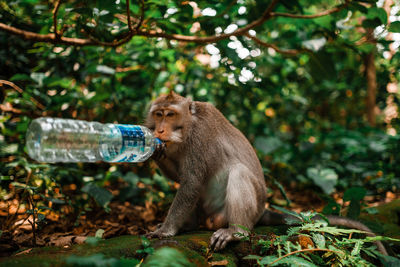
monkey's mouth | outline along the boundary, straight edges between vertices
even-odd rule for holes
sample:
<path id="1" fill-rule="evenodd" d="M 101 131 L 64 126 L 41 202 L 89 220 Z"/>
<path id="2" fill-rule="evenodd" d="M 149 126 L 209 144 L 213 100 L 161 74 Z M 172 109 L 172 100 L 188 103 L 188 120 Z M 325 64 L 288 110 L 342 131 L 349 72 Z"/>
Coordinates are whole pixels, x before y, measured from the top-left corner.
<path id="1" fill-rule="evenodd" d="M 171 140 L 166 140 L 159 137 L 156 137 L 160 140 L 161 140 L 162 143 L 166 146 L 170 145 L 172 142 Z"/>
<path id="2" fill-rule="evenodd" d="M 164 143 L 166 147 L 167 147 L 173 144 L 174 142 L 170 140 L 164 140 L 166 141 L 162 140 Z"/>

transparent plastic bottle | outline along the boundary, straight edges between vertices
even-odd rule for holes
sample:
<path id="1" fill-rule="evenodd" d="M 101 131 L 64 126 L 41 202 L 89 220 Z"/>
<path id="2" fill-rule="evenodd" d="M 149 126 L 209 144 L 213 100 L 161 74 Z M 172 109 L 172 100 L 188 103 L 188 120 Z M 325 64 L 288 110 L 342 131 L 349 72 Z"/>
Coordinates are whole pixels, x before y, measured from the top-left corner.
<path id="1" fill-rule="evenodd" d="M 28 153 L 31 158 L 41 162 L 94 162 L 98 161 L 115 162 L 141 162 L 147 160 L 153 153 L 157 149 L 162 147 L 162 143 L 159 139 L 155 138 L 150 130 L 144 126 L 117 124 L 104 124 L 96 122 L 90 122 L 79 120 L 52 118 L 44 117 L 33 120 L 29 126 L 26 136 L 26 142 Z"/>

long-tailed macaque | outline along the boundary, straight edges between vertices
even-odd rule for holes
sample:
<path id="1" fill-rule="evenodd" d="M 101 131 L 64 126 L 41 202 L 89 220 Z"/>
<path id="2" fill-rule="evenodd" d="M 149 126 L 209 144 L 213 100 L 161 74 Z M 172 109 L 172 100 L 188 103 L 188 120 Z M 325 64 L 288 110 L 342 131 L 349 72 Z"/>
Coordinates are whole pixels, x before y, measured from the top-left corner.
<path id="1" fill-rule="evenodd" d="M 225 247 L 228 242 L 239 239 L 236 233 L 248 234 L 240 226 L 252 229 L 258 222 L 265 225 L 285 224 L 285 215 L 265 210 L 266 194 L 266 187 L 262 168 L 254 150 L 244 135 L 229 122 L 214 106 L 208 103 L 193 101 L 172 92 L 167 95 L 161 96 L 152 103 L 146 121 L 146 126 L 152 130 L 155 136 L 165 142 L 166 146 L 163 156 L 156 159 L 156 163 L 165 176 L 181 184 L 179 188 L 162 226 L 153 232 L 148 234 L 149 237 L 168 237 L 176 235 L 180 231 L 195 229 L 201 224 L 214 231 L 210 243 L 214 249 L 219 250 Z M 330 217 L 332 223 L 336 225 L 343 225 L 369 231 L 365 226 L 357 222 L 338 217 Z"/>

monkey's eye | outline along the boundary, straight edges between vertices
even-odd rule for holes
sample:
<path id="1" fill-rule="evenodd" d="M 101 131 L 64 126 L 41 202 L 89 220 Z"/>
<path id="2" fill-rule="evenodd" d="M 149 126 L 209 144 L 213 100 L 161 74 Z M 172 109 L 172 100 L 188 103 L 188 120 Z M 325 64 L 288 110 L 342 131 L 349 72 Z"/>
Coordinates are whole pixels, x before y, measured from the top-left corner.
<path id="1" fill-rule="evenodd" d="M 175 115 L 175 113 L 173 112 L 168 112 L 167 115 L 167 117 L 171 117 Z"/>
<path id="2" fill-rule="evenodd" d="M 160 111 L 158 111 L 154 114 L 158 117 L 162 117 L 163 115 L 164 114 Z"/>
<path id="3" fill-rule="evenodd" d="M 176 130 L 182 130 L 183 128 L 183 126 L 177 126 L 174 128 L 176 132 Z"/>

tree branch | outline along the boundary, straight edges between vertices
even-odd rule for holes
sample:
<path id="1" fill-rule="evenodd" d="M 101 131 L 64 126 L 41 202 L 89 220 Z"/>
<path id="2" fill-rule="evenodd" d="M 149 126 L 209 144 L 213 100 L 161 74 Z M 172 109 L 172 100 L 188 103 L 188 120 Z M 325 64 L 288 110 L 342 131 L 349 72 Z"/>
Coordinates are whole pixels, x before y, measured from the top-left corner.
<path id="1" fill-rule="evenodd" d="M 273 44 L 267 43 L 263 41 L 258 38 L 247 33 L 244 35 L 252 40 L 259 45 L 265 47 L 274 49 L 276 52 L 289 56 L 294 56 L 301 53 L 307 52 L 311 52 L 310 50 L 306 49 L 302 49 L 298 50 L 294 49 L 281 49 L 277 46 Z"/>
<path id="2" fill-rule="evenodd" d="M 34 41 L 80 46 L 98 45 L 116 47 L 121 45 L 129 41 L 133 35 L 148 37 L 163 38 L 170 40 L 175 40 L 184 42 L 205 43 L 211 43 L 226 39 L 232 36 L 239 36 L 247 34 L 249 30 L 261 25 L 266 21 L 273 17 L 284 16 L 282 17 L 301 18 L 308 18 L 306 19 L 321 17 L 341 10 L 350 3 L 350 0 L 346 0 L 345 4 L 317 14 L 311 15 L 299 15 L 284 13 L 272 12 L 272 11 L 280 0 L 273 0 L 263 13 L 261 17 L 245 26 L 236 30 L 232 33 L 209 36 L 193 36 L 174 34 L 170 34 L 156 30 L 139 30 L 139 28 L 143 22 L 144 14 L 144 5 L 143 0 L 139 0 L 142 2 L 140 20 L 133 30 L 130 20 L 129 7 L 129 1 L 127 1 L 127 10 L 129 33 L 121 39 L 110 42 L 103 42 L 89 36 L 88 39 L 72 38 L 60 36 L 57 39 L 57 33 L 53 34 L 39 34 L 23 30 L 1 23 L 0 24 L 0 30 L 8 32 L 12 34 L 21 36 L 26 39 Z M 261 45 L 264 43 L 260 40 L 252 39 Z M 272 48 L 279 52 L 279 49 L 268 44 Z M 293 54 L 291 50 L 289 50 L 289 54 Z M 284 50 L 280 50 L 284 53 Z"/>
<path id="3" fill-rule="evenodd" d="M 144 4 L 144 0 L 139 0 L 140 2 L 140 10 L 141 8 L 140 12 L 141 12 L 140 16 L 139 21 L 135 27 L 135 31 L 138 31 L 139 29 L 142 25 L 144 20 L 144 15 L 145 11 L 144 9 L 145 5 Z"/>
<path id="4" fill-rule="evenodd" d="M 266 21 L 271 18 L 272 11 L 278 2 L 280 0 L 273 0 L 264 12 L 260 18 L 247 25 L 244 27 L 238 29 L 231 33 L 211 36 L 202 37 L 196 36 L 190 36 L 174 34 L 168 34 L 163 32 L 149 31 L 148 32 L 144 31 L 138 32 L 137 35 L 149 37 L 161 37 L 166 39 L 186 42 L 205 43 L 211 43 L 219 41 L 225 39 L 229 38 L 231 36 L 238 36 L 243 35 L 252 29 L 262 24 Z"/>
<path id="5" fill-rule="evenodd" d="M 24 92 L 22 89 L 15 84 L 9 81 L 4 80 L 0 80 L 0 86 L 1 88 L 4 84 L 9 86 L 13 88 L 15 90 L 21 94 Z M 30 97 L 30 99 L 39 109 L 44 110 L 45 108 L 46 107 L 32 97 Z"/>
<path id="6" fill-rule="evenodd" d="M 19 29 L 12 26 L 10 26 L 0 22 L 0 30 L 16 35 L 21 36 L 25 39 L 33 41 L 53 43 L 56 44 L 63 44 L 79 46 L 95 45 L 96 43 L 88 39 L 72 38 L 59 36 L 61 37 L 58 39 L 55 38 L 55 34 L 39 34 L 32 32 Z"/>
<path id="7" fill-rule="evenodd" d="M 55 6 L 52 12 L 53 14 L 53 22 L 55 38 L 58 39 L 60 38 L 60 35 L 57 29 L 57 14 L 60 6 L 61 0 L 56 0 Z"/>
<path id="8" fill-rule="evenodd" d="M 128 28 L 130 33 L 132 33 L 134 30 L 132 26 L 130 14 L 130 0 L 126 0 L 126 6 L 127 20 Z"/>
<path id="9" fill-rule="evenodd" d="M 292 14 L 288 13 L 272 12 L 271 15 L 273 17 L 285 17 L 294 18 L 307 19 L 311 19 L 320 17 L 328 15 L 334 13 L 338 12 L 346 7 L 347 7 L 350 2 L 350 0 L 346 0 L 345 3 L 340 6 L 335 7 L 331 9 L 315 14 L 307 15 Z"/>

